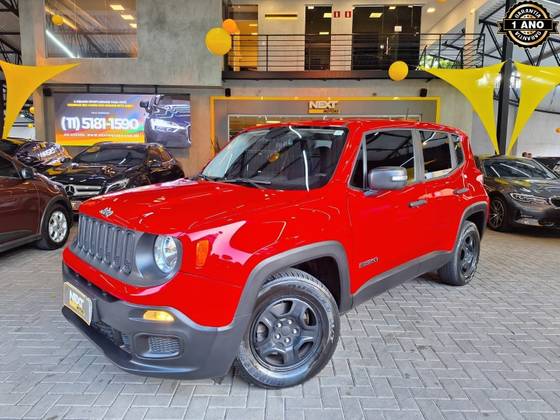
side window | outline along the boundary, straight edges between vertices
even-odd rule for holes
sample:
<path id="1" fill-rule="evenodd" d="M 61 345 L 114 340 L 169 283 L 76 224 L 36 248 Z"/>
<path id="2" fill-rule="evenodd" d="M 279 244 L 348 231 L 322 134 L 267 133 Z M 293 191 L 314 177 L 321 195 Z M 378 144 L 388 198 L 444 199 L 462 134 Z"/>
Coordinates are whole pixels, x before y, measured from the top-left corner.
<path id="1" fill-rule="evenodd" d="M 453 149 L 454 149 L 457 159 L 457 166 L 461 166 L 465 159 L 460 136 L 455 135 L 455 134 L 451 135 Z"/>
<path id="2" fill-rule="evenodd" d="M 4 158 L 0 156 L 0 177 L 18 178 L 19 176 L 17 171 L 13 164 L 9 160 Z"/>
<path id="3" fill-rule="evenodd" d="M 451 156 L 451 151 L 449 143 L 449 138 L 448 134 L 444 132 L 426 131 L 421 130 L 420 133 L 422 143 L 424 162 L 425 179 L 431 179 L 444 176 L 453 170 L 453 162 Z"/>
<path id="4" fill-rule="evenodd" d="M 365 141 L 367 165 L 368 166 L 364 167 L 363 154 L 363 144 L 362 144 L 351 181 L 352 186 L 364 189 L 366 185 L 367 173 L 371 170 L 383 166 L 399 166 L 407 169 L 409 182 L 414 181 L 415 177 L 414 143 L 411 130 L 389 130 L 370 133 L 365 136 Z"/>

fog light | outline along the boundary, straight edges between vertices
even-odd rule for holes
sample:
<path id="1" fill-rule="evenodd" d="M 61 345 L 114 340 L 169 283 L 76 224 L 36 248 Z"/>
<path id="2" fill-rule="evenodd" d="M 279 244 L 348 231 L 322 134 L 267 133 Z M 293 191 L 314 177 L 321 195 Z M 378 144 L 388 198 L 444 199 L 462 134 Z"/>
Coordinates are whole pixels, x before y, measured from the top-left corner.
<path id="1" fill-rule="evenodd" d="M 172 322 L 175 320 L 174 319 L 173 315 L 168 312 L 159 310 L 149 310 L 144 312 L 143 317 L 144 320 L 162 322 Z"/>

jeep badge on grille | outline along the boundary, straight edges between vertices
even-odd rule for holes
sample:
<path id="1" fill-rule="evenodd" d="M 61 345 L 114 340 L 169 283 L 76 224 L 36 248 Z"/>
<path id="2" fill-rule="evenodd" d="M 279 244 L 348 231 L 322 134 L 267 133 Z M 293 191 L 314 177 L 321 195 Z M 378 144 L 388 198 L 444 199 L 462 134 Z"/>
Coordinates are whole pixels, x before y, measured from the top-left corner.
<path id="1" fill-rule="evenodd" d="M 111 216 L 113 214 L 113 210 L 109 207 L 105 207 L 107 208 L 101 209 L 99 213 L 104 216 L 107 217 Z"/>

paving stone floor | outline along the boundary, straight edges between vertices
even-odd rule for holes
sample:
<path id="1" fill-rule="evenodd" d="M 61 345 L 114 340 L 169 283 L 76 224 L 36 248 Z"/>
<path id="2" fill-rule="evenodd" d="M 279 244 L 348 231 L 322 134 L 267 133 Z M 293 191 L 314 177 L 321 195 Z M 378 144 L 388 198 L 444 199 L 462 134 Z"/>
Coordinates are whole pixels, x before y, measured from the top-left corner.
<path id="1" fill-rule="evenodd" d="M 80 419 L 85 418 L 168 419 L 360 419 L 560 419 L 560 234 L 526 231 L 514 234 L 488 233 L 483 242 L 482 257 L 477 278 L 467 287 L 455 288 L 439 284 L 434 277 L 428 276 L 411 281 L 359 307 L 342 318 L 342 338 L 332 361 L 319 375 L 302 386 L 279 391 L 266 391 L 247 385 L 231 373 L 219 383 L 210 380 L 186 381 L 151 379 L 124 373 L 115 367 L 94 347 L 63 319 L 60 313 L 61 297 L 60 251 L 44 252 L 29 246 L 0 254 L 0 418 Z"/>

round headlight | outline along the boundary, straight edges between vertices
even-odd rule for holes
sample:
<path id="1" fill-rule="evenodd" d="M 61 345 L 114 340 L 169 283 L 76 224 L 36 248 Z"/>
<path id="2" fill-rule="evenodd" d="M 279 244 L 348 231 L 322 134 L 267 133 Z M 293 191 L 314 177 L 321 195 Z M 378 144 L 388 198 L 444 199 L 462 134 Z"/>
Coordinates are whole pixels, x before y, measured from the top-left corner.
<path id="1" fill-rule="evenodd" d="M 178 263 L 178 246 L 176 240 L 170 236 L 157 236 L 154 246 L 154 257 L 156 265 L 163 273 L 168 274 L 175 270 Z"/>

